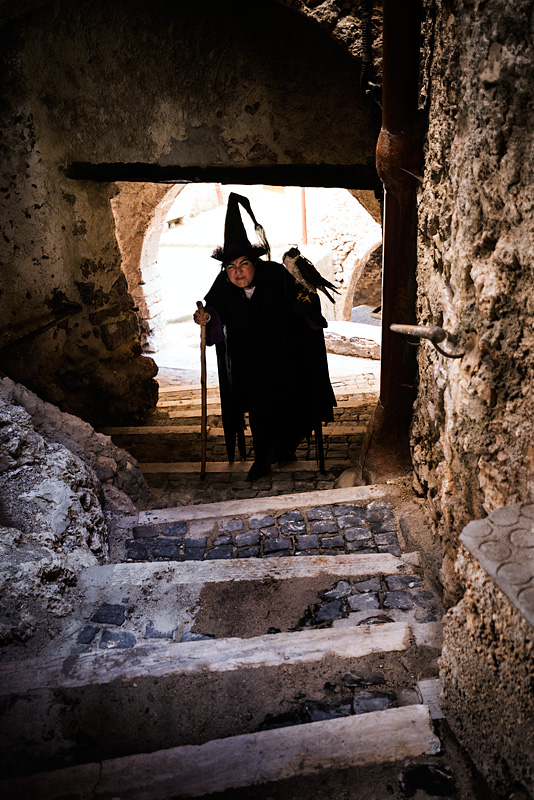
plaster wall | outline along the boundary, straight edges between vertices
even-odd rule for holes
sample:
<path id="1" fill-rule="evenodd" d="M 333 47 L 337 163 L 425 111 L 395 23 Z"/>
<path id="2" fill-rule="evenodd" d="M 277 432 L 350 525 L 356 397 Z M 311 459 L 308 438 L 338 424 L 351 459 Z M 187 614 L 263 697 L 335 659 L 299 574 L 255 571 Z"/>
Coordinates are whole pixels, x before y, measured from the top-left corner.
<path id="1" fill-rule="evenodd" d="M 434 528 L 443 550 L 442 578 L 448 603 L 460 596 L 463 587 L 453 568 L 460 533 L 465 524 L 507 504 L 534 499 L 534 425 L 533 402 L 534 334 L 533 253 L 534 109 L 532 90 L 534 83 L 533 6 L 526 0 L 511 4 L 502 0 L 438 2 L 427 3 L 427 13 L 435 19 L 434 48 L 430 63 L 429 112 L 425 173 L 418 197 L 419 231 L 417 323 L 441 326 L 457 337 L 457 349 L 467 353 L 455 361 L 442 357 L 424 342 L 419 351 L 419 385 L 412 434 L 412 448 L 417 489 L 428 498 Z"/>
<path id="2" fill-rule="evenodd" d="M 465 548 L 461 546 L 456 566 L 466 590 L 463 598 L 445 617 L 444 644 L 440 661 L 440 675 L 444 688 L 441 705 L 448 721 L 461 744 L 468 749 L 476 765 L 498 798 L 517 796 L 531 797 L 534 790 L 534 734 L 532 724 L 534 709 L 534 693 L 532 683 L 534 664 L 534 629 Z"/>
<path id="3" fill-rule="evenodd" d="M 341 48 L 322 27 L 277 3 L 266 0 L 252 4 L 237 0 L 223 4 L 210 0 L 199 9 L 198 4 L 164 0 L 105 3 L 101 0 L 55 0 L 6 23 L 1 31 L 5 130 L 1 145 L 3 168 L 1 199 L 3 285 L 0 303 L 4 344 L 16 339 L 15 321 L 27 332 L 44 310 L 55 310 L 63 298 L 83 304 L 82 313 L 0 357 L 0 369 L 58 406 L 95 423 L 139 418 L 156 403 L 155 363 L 142 355 L 140 330 L 129 285 L 123 274 L 111 203 L 118 190 L 115 183 L 72 179 L 65 176 L 73 162 L 91 165 L 143 165 L 174 170 L 226 166 L 245 171 L 255 166 L 300 165 L 360 166 L 368 172 L 374 162 L 374 135 L 369 103 L 358 94 L 359 64 L 345 40 Z"/>

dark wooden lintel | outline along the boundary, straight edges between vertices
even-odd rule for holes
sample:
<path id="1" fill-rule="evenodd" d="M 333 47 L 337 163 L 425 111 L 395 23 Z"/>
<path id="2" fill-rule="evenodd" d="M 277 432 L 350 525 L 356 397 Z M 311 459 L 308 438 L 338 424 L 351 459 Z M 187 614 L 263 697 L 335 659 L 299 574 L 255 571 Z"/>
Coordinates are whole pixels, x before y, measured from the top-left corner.
<path id="1" fill-rule="evenodd" d="M 330 187 L 374 190 L 379 182 L 374 164 L 352 165 L 304 165 L 289 164 L 285 165 L 237 166 L 183 167 L 141 163 L 104 163 L 74 162 L 62 171 L 69 178 L 77 180 L 89 180 L 99 182 L 110 182 L 123 181 L 128 182 L 173 183 L 213 183 L 246 185 L 259 184 L 290 186 Z"/>

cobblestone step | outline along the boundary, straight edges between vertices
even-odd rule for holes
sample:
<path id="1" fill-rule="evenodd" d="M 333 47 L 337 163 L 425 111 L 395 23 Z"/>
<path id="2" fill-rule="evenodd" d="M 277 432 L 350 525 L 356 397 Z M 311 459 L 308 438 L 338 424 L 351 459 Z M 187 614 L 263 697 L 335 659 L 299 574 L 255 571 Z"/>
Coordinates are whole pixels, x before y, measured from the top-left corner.
<path id="1" fill-rule="evenodd" d="M 215 638 L 262 636 L 269 633 L 320 628 L 358 616 L 358 624 L 379 624 L 390 621 L 428 623 L 439 613 L 439 601 L 425 589 L 421 579 L 417 554 L 409 554 L 401 559 L 385 552 L 357 555 L 315 556 L 308 558 L 283 557 L 279 558 L 185 561 L 132 562 L 99 566 L 82 570 L 72 593 L 72 609 L 61 634 L 41 649 L 43 656 L 66 657 L 112 650 L 140 648 L 155 642 L 170 644 L 196 636 Z"/>
<path id="2" fill-rule="evenodd" d="M 201 745 L 190 745 L 79 766 L 4 784 L 5 797 L 23 797 L 27 800 L 51 800 L 69 796 L 80 798 L 127 798 L 131 800 L 166 800 L 179 797 L 200 797 L 234 788 L 259 786 L 300 776 L 322 776 L 330 770 L 362 769 L 353 776 L 354 785 L 373 789 L 373 797 L 389 797 L 391 787 L 402 764 L 425 755 L 427 759 L 439 753 L 440 741 L 433 731 L 429 711 L 424 705 L 414 705 L 365 714 L 213 740 Z M 392 768 L 370 779 L 364 768 L 388 763 Z M 315 796 L 311 783 L 306 797 Z"/>
<path id="3" fill-rule="evenodd" d="M 355 487 L 314 491 L 290 492 L 295 482 L 287 481 L 287 493 L 275 496 L 272 489 L 256 497 L 247 494 L 250 489 L 243 489 L 239 499 L 154 509 L 118 520 L 112 542 L 113 560 L 151 560 L 158 557 L 152 549 L 157 540 L 165 539 L 168 544 L 159 544 L 165 551 L 167 559 L 187 560 L 185 550 L 191 546 L 185 540 L 198 537 L 195 560 L 203 559 L 211 549 L 225 548 L 211 554 L 209 558 L 258 556 L 270 553 L 310 555 L 328 552 L 380 551 L 399 553 L 401 544 L 399 526 L 393 511 L 395 490 L 389 486 Z M 200 480 L 191 486 L 193 492 L 206 482 Z M 240 484 L 232 478 L 233 492 Z"/>
<path id="4" fill-rule="evenodd" d="M 64 633 L 43 648 L 43 655 L 66 658 L 83 654 L 143 648 L 156 642 L 168 645 L 197 638 L 244 638 L 328 627 L 351 627 L 348 636 L 357 628 L 395 622 L 412 625 L 415 640 L 429 647 L 436 647 L 437 623 L 442 616 L 439 598 L 423 583 L 417 553 L 407 554 L 401 558 L 385 553 L 368 553 L 359 555 L 313 556 L 309 558 L 243 559 L 173 562 L 133 562 L 89 568 L 80 573 L 76 589 L 77 599 Z"/>
<path id="5" fill-rule="evenodd" d="M 367 506 L 374 501 L 385 501 L 394 505 L 399 496 L 395 485 L 376 484 L 335 489 L 324 491 L 314 491 L 290 494 L 279 497 L 270 496 L 246 500 L 199 504 L 193 506 L 145 510 L 123 518 L 123 527 L 129 527 L 133 524 L 143 525 L 176 522 L 183 520 L 214 519 L 230 517 L 287 511 L 297 507 L 301 510 L 316 506 L 351 503 Z"/>
<path id="6" fill-rule="evenodd" d="M 366 505 L 351 503 L 335 503 L 309 507 L 303 506 L 280 512 L 205 519 L 184 518 L 179 521 L 132 525 L 130 538 L 121 537 L 123 549 L 112 548 L 114 561 L 128 559 L 137 561 L 170 560 L 179 561 L 234 558 L 326 555 L 356 552 L 364 553 L 387 552 L 400 556 L 399 528 L 390 504 L 386 501 L 374 501 Z"/>

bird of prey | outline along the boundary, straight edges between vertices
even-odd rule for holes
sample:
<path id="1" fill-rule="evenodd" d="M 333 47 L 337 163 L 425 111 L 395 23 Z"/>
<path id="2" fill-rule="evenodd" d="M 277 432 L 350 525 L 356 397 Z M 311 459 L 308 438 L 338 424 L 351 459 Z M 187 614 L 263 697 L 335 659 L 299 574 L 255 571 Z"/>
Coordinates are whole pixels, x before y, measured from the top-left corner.
<path id="1" fill-rule="evenodd" d="M 291 247 L 283 256 L 282 260 L 284 265 L 287 270 L 295 279 L 300 284 L 310 292 L 315 293 L 319 290 L 323 292 L 333 304 L 335 301 L 327 289 L 331 289 L 334 293 L 339 294 L 339 292 L 332 283 L 323 277 L 309 260 L 302 255 L 297 247 Z"/>

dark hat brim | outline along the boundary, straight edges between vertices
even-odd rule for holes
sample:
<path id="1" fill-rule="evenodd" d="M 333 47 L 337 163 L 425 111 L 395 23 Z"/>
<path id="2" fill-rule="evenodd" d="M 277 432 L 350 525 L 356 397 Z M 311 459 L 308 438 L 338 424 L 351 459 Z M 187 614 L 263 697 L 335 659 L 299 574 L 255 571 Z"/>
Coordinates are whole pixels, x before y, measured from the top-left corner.
<path id="1" fill-rule="evenodd" d="M 226 244 L 222 247 L 217 247 L 212 254 L 212 258 L 216 259 L 224 264 L 229 262 L 241 256 L 247 256 L 256 259 L 267 253 L 267 249 L 261 245 L 247 243 Z"/>

